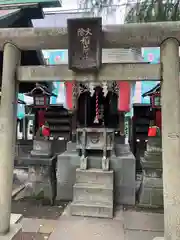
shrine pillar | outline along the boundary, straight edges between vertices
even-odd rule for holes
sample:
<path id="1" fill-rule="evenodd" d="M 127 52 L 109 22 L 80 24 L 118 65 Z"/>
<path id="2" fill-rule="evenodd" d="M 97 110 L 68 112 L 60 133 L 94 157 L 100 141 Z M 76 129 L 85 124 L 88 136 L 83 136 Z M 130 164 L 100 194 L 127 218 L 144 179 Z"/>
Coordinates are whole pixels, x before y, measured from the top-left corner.
<path id="1" fill-rule="evenodd" d="M 17 47 L 10 43 L 6 43 L 4 47 L 3 65 L 2 80 L 2 86 L 1 90 L 2 96 L 1 96 L 0 119 L 0 137 L 1 141 L 0 148 L 0 235 L 5 235 L 10 229 L 11 204 L 12 192 L 13 172 L 15 151 L 16 129 L 16 116 L 17 96 L 18 92 L 16 79 L 16 68 L 20 63 L 20 52 Z"/>
<path id="2" fill-rule="evenodd" d="M 179 79 L 179 42 L 175 39 L 171 38 L 164 41 L 161 45 L 161 52 L 162 74 L 162 85 L 161 89 L 162 99 L 162 141 L 163 163 L 163 177 L 164 199 L 164 240 L 180 240 L 180 186 L 179 188 L 180 180 L 180 102 Z"/>

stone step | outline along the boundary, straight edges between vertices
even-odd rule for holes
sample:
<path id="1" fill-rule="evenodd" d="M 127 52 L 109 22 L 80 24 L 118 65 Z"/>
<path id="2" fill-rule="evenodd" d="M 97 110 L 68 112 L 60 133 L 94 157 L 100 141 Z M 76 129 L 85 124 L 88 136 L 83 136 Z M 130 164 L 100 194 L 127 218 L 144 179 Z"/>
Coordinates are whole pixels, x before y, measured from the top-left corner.
<path id="1" fill-rule="evenodd" d="M 92 203 L 97 202 L 104 204 L 113 204 L 113 186 L 106 185 L 94 184 L 76 183 L 73 187 L 73 200 L 75 201 L 90 202 Z"/>
<path id="2" fill-rule="evenodd" d="M 145 151 L 144 156 L 145 158 L 152 159 L 157 159 L 155 158 L 159 159 L 162 159 L 162 152 L 151 152 Z"/>
<path id="3" fill-rule="evenodd" d="M 140 157 L 141 164 L 144 169 L 162 169 L 162 161 L 157 161 L 157 158 L 155 162 L 154 158 L 153 161 L 149 159 L 145 159 L 144 157 Z"/>
<path id="4" fill-rule="evenodd" d="M 103 204 L 105 205 L 98 203 L 85 203 L 87 204 L 80 202 L 72 202 L 71 205 L 71 215 L 78 216 L 94 217 L 105 218 L 113 218 L 113 205 L 107 204 Z"/>
<path id="5" fill-rule="evenodd" d="M 113 187 L 114 178 L 113 176 L 113 172 L 112 170 L 108 171 L 104 171 L 100 169 L 96 169 L 92 168 L 87 170 L 76 169 L 76 183 L 96 184 L 103 185 Z"/>

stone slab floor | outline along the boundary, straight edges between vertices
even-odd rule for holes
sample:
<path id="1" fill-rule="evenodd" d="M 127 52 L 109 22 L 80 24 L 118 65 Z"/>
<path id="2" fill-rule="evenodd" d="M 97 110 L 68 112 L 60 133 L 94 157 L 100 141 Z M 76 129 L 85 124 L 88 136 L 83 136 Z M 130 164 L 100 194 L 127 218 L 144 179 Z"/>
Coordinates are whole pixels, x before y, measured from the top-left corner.
<path id="1" fill-rule="evenodd" d="M 138 212 L 134 210 L 124 210 L 120 206 L 116 211 L 114 219 L 107 219 L 89 218 L 70 216 L 69 206 L 68 205 L 64 212 L 59 218 L 58 220 L 24 218 L 20 220 L 21 225 L 22 223 L 23 233 L 22 240 L 84 240 L 84 239 L 89 240 L 111 240 L 109 239 L 118 240 L 151 240 L 155 237 L 159 237 L 163 236 L 163 214 L 158 213 L 142 212 Z"/>

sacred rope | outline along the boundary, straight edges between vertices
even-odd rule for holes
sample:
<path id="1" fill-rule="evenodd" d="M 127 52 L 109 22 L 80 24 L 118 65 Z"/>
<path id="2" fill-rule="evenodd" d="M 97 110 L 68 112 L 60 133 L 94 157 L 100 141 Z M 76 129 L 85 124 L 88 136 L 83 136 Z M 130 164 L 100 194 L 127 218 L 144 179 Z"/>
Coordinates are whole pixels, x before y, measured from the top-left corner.
<path id="1" fill-rule="evenodd" d="M 94 121 L 94 123 L 99 123 L 99 104 L 98 97 L 98 93 L 96 90 L 96 115 Z"/>

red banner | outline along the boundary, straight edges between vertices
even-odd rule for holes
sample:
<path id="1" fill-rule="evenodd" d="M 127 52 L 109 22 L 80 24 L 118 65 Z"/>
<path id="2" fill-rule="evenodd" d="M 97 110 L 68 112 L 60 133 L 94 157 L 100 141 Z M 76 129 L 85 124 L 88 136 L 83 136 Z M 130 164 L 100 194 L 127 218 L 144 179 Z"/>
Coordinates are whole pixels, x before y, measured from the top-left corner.
<path id="1" fill-rule="evenodd" d="M 119 89 L 119 95 L 118 110 L 120 111 L 129 112 L 130 110 L 130 99 L 131 87 L 129 83 L 125 81 L 119 81 L 117 82 Z"/>
<path id="2" fill-rule="evenodd" d="M 129 112 L 130 110 L 130 97 L 131 87 L 129 83 L 125 81 L 118 81 L 117 83 L 120 90 L 119 96 L 118 109 L 120 111 Z M 67 108 L 70 110 L 72 110 L 73 106 L 73 83 L 75 82 L 67 81 L 65 82 L 66 90 L 66 94 Z"/>

